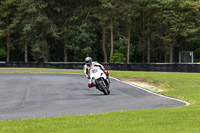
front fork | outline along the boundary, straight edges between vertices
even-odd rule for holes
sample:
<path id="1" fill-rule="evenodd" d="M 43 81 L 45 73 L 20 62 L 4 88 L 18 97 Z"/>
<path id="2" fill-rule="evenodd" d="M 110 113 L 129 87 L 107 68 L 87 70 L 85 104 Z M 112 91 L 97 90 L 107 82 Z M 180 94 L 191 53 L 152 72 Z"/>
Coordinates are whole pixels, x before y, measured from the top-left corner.
<path id="1" fill-rule="evenodd" d="M 104 78 L 101 78 L 102 81 L 98 81 L 98 80 L 94 82 L 96 83 L 93 83 L 94 87 L 95 85 L 97 89 L 101 91 L 101 90 L 98 85 L 98 82 L 103 82 L 104 86 L 106 86 L 107 89 L 109 89 L 109 83 L 106 78 L 104 81 Z"/>

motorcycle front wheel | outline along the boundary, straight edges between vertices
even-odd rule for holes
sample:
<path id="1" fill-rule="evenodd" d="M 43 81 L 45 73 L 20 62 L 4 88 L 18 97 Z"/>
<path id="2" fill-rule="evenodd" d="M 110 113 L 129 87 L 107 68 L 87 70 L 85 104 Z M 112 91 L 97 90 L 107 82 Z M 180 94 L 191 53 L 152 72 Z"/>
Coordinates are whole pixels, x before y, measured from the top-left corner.
<path id="1" fill-rule="evenodd" d="M 99 86 L 99 87 L 104 94 L 105 95 L 109 95 L 110 93 L 110 91 L 106 88 L 102 82 L 98 84 Z"/>

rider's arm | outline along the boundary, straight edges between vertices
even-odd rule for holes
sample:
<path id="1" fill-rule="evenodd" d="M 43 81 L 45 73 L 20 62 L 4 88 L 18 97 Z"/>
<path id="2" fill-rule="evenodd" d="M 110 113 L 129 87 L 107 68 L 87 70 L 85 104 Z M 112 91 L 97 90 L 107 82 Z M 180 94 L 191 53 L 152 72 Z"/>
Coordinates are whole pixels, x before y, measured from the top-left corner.
<path id="1" fill-rule="evenodd" d="M 105 70 L 104 66 L 99 63 L 95 62 L 95 65 L 93 66 L 97 66 L 100 67 L 104 72 Z"/>
<path id="2" fill-rule="evenodd" d="M 89 74 L 88 69 L 86 66 L 86 64 L 83 69 L 86 77 L 89 78 Z"/>

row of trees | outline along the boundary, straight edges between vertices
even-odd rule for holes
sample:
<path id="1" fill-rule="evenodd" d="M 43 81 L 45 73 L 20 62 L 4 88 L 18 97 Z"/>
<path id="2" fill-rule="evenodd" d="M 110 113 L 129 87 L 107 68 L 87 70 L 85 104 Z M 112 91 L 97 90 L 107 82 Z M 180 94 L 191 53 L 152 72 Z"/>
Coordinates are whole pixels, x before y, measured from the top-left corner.
<path id="1" fill-rule="evenodd" d="M 13 61 L 42 61 L 46 62 L 51 61 L 77 62 L 84 61 L 85 56 L 91 56 L 95 60 L 103 62 L 124 62 L 128 63 L 133 62 L 169 62 L 171 63 L 178 60 L 178 51 L 189 50 L 195 51 L 196 59 L 200 58 L 200 36 L 199 32 L 200 20 L 200 0 L 114 0 L 89 0 L 85 1 L 81 0 L 0 0 L 0 60 Z"/>

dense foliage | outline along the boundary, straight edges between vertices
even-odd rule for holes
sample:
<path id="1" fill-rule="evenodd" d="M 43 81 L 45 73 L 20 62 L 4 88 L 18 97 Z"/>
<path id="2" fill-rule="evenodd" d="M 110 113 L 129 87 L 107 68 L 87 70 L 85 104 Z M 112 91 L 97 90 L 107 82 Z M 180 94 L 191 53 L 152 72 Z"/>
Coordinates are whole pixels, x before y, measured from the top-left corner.
<path id="1" fill-rule="evenodd" d="M 200 60 L 200 36 L 199 32 L 200 26 L 200 0 L 114 0 L 89 0 L 85 1 L 81 0 L 0 0 L 0 60 L 11 61 L 21 61 L 68 62 L 82 62 L 86 56 L 90 56 L 95 60 L 102 62 L 125 62 L 130 63 L 141 62 L 145 63 L 156 62 L 177 62 L 179 51 L 194 51 L 196 61 Z"/>

